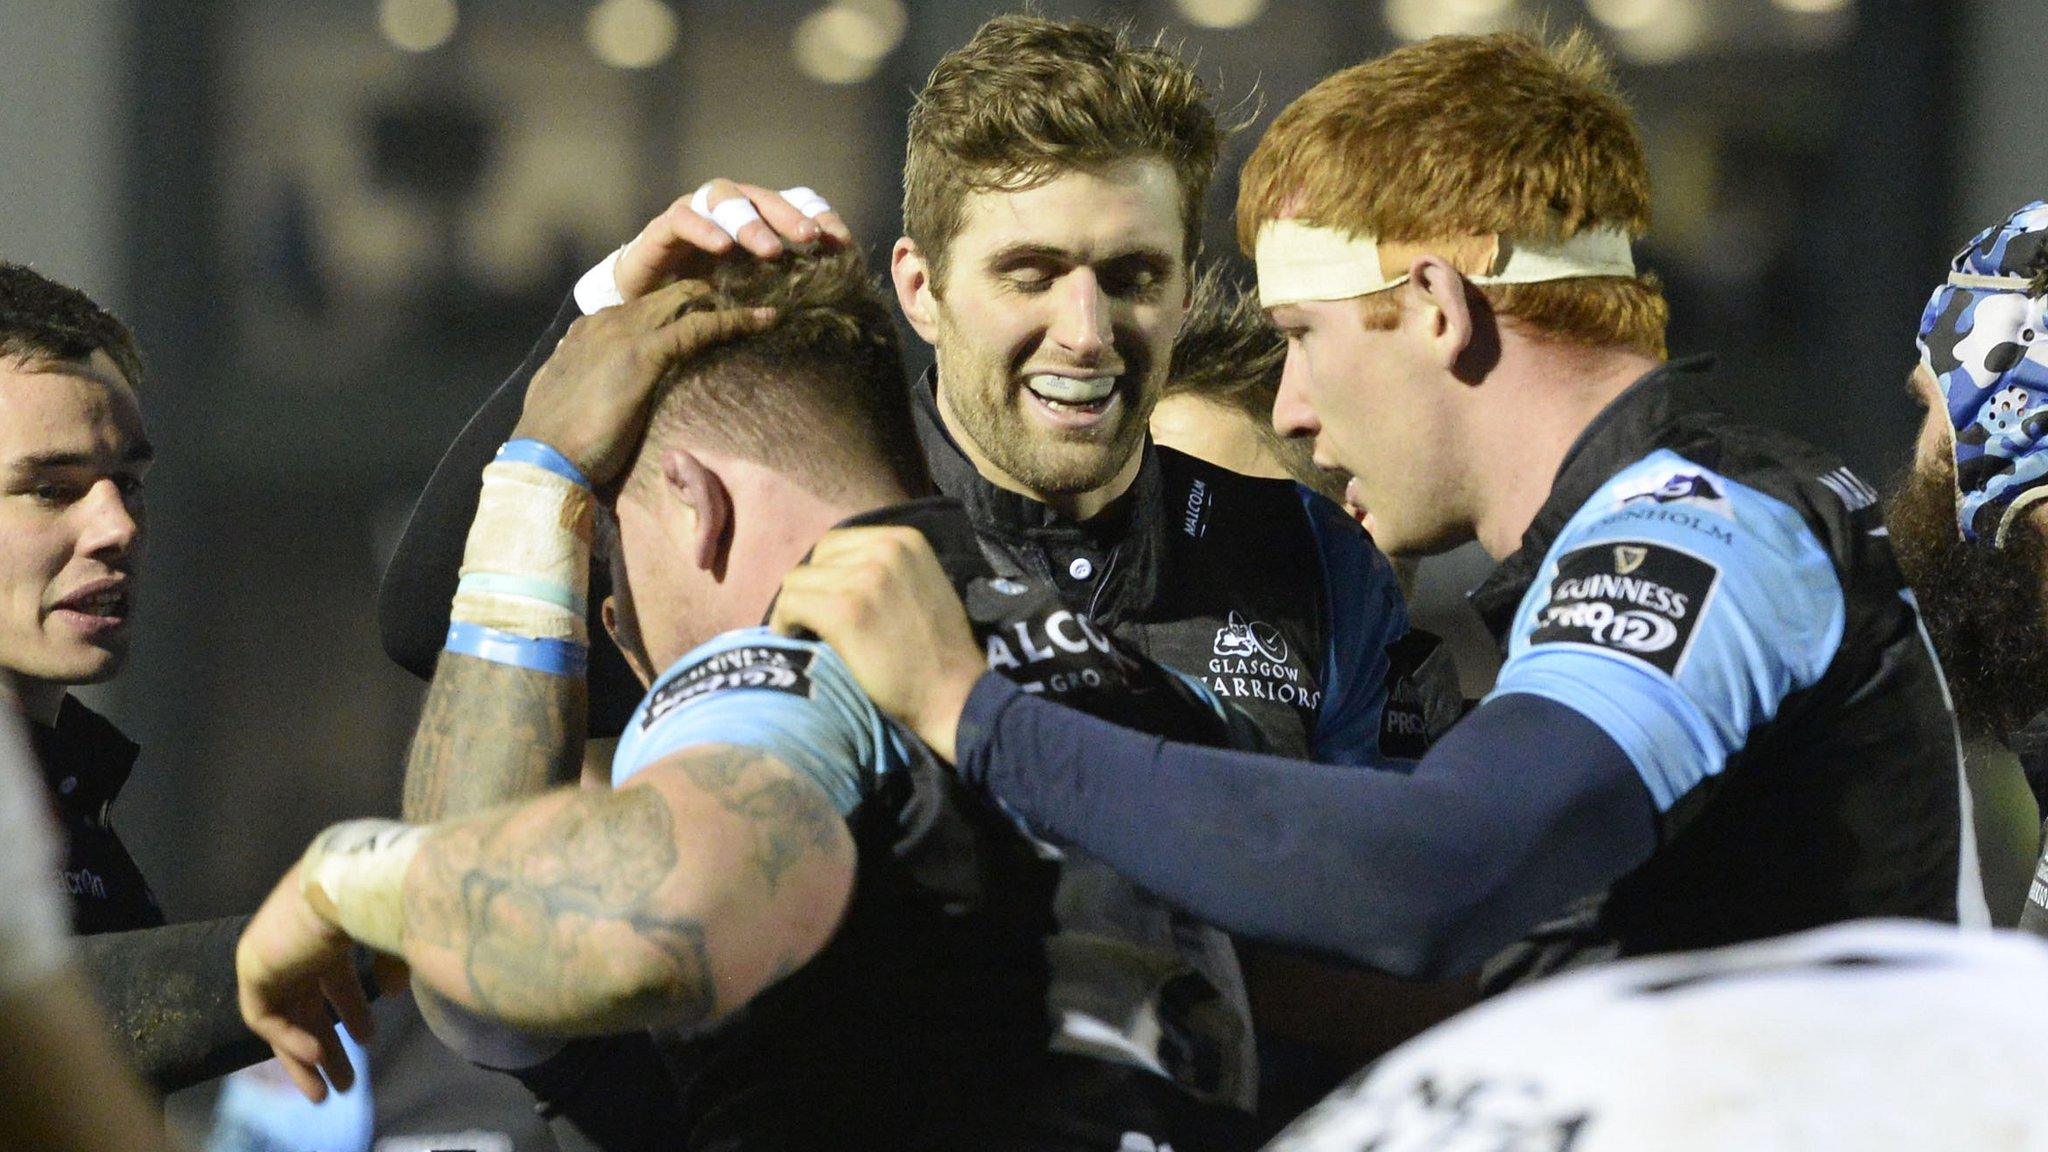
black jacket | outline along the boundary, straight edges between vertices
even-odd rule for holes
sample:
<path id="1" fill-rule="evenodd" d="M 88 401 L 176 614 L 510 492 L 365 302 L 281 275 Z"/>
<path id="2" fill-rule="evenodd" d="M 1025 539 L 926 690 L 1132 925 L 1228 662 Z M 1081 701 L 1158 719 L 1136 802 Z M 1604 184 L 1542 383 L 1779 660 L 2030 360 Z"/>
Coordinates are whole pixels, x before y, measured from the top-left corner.
<path id="1" fill-rule="evenodd" d="M 243 1026 L 239 1012 L 233 954 L 247 916 L 167 926 L 150 886 L 111 824 L 110 809 L 133 768 L 140 749 L 109 722 L 67 695 L 54 727 L 30 724 L 31 740 L 65 839 L 67 857 L 62 880 L 71 898 L 82 968 L 111 1017 L 120 1049 L 160 1091 L 173 1091 L 267 1058 L 270 1050 Z"/>

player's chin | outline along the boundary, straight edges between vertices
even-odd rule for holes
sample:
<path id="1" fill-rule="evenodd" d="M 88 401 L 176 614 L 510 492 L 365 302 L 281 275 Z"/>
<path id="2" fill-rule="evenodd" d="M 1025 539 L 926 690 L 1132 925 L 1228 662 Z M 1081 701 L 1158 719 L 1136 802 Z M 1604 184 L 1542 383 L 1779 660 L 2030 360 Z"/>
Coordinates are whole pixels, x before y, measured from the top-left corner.
<path id="1" fill-rule="evenodd" d="M 106 682 L 117 676 L 127 664 L 130 646 L 124 637 L 104 637 L 93 643 L 68 643 L 47 654 L 47 672 L 37 677 L 46 681 L 71 685 L 92 685 Z"/>
<path id="2" fill-rule="evenodd" d="M 1034 487 L 1043 492 L 1057 494 L 1080 494 L 1103 488 L 1114 481 L 1138 446 L 1138 438 L 1128 436 L 1102 437 L 1091 436 L 1086 438 L 1050 437 L 1041 439 L 1034 447 L 1035 467 Z"/>

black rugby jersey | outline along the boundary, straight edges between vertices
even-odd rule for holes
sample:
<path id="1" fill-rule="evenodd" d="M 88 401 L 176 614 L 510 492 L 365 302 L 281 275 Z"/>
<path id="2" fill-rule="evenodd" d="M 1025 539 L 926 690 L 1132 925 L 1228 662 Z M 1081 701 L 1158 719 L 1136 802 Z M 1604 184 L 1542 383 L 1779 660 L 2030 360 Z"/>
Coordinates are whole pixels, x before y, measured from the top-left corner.
<path id="1" fill-rule="evenodd" d="M 88 935 L 162 926 L 166 919 L 141 871 L 111 824 L 110 808 L 132 771 L 140 749 L 111 724 L 67 693 L 55 727 L 29 724 L 33 746 L 65 839 L 67 857 L 61 881 L 72 903 L 75 932 Z"/>
<path id="2" fill-rule="evenodd" d="M 1986 919 L 1967 822 L 1958 734 L 1939 670 L 1887 538 L 1874 492 L 1832 457 L 1791 437 L 1720 415 L 1697 381 L 1704 364 L 1689 361 L 1656 369 L 1603 409 L 1572 446 L 1521 545 L 1470 597 L 1510 658 L 1497 691 L 1548 694 L 1600 722 L 1634 758 L 1659 809 L 1660 845 L 1651 859 L 1603 895 L 1580 902 L 1489 963 L 1485 980 L 1495 988 L 1579 962 L 1759 939 L 1834 921 L 1884 915 L 1982 923 Z M 1696 728 L 1625 735 L 1637 718 L 1606 715 L 1600 678 L 1607 672 L 1686 685 L 1701 709 Z M 1546 677 L 1516 675 L 1516 659 L 1543 649 L 1581 652 L 1569 675 L 1555 658 Z M 1734 630 L 1702 625 L 1711 596 L 1747 596 Z M 1662 749 L 1698 744 L 1711 755 L 1667 755 Z M 1751 676 L 1787 675 L 1785 682 L 1748 684 Z"/>
<path id="3" fill-rule="evenodd" d="M 517 1073 L 553 1113 L 603 1147 L 1001 1149 L 1114 1148 L 1127 1131 L 1182 1150 L 1250 1147 L 1248 1116 L 1194 1100 L 1161 1077 L 1113 1062 L 1055 1053 L 1057 957 L 1046 945 L 1059 929 L 1055 912 L 1060 863 L 907 733 L 897 730 L 871 763 L 844 767 L 863 789 L 845 813 L 858 852 L 853 893 L 838 931 L 819 954 L 704 1037 L 654 1034 L 572 1044 L 543 1064 Z M 910 524 L 930 538 L 985 647 L 1032 654 L 1000 669 L 1035 692 L 1170 738 L 1219 746 L 1257 742 L 1248 723 L 1191 680 L 1135 657 L 1040 585 L 994 574 L 958 504 L 931 497 L 853 518 L 846 524 Z M 821 663 L 795 641 L 765 636 L 703 659 L 728 671 L 736 657 L 802 667 L 793 685 L 767 689 L 726 678 L 719 687 L 686 694 L 693 707 L 724 693 L 756 693 L 767 703 L 796 708 L 777 694 L 807 694 Z M 1214 1081 L 1226 1056 L 1199 1026 L 1201 1014 L 1222 1011 L 1206 989 L 1190 989 L 1192 1024 L 1168 1014 L 1161 1049 L 1193 1081 Z M 631 722 L 614 773 L 639 769 L 635 739 L 681 711 L 657 706 L 669 684 L 702 684 L 687 657 L 658 681 Z"/>

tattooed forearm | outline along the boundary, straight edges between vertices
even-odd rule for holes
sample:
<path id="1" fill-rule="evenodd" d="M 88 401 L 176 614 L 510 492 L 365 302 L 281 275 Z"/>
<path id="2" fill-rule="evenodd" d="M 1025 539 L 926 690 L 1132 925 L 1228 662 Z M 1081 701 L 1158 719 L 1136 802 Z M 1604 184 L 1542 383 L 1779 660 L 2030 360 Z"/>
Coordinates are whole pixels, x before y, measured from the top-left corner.
<path id="1" fill-rule="evenodd" d="M 580 769 L 585 729 L 586 687 L 582 681 L 452 653 L 441 654 L 407 762 L 402 813 L 409 822 L 429 822 L 473 813 L 575 780 Z"/>
<path id="2" fill-rule="evenodd" d="M 428 839 L 407 882 L 406 951 L 426 985 L 514 1025 L 544 1031 L 586 1033 L 657 1024 L 696 1028 L 808 959 L 826 939 L 851 886 L 852 840 L 822 789 L 771 758 L 735 747 L 691 749 L 646 770 L 644 778 L 615 792 L 567 791 L 443 826 Z"/>

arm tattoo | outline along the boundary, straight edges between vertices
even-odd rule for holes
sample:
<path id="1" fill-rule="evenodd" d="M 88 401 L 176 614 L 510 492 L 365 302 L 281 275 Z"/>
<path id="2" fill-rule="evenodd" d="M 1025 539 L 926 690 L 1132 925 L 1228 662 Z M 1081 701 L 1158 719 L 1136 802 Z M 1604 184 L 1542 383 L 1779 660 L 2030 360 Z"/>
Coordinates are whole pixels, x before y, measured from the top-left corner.
<path id="1" fill-rule="evenodd" d="M 667 762 L 707 803 L 671 799 L 656 787 L 631 787 L 612 792 L 567 792 L 444 827 L 428 840 L 408 889 L 407 938 L 457 953 L 469 991 L 479 1008 L 512 1022 L 539 1022 L 580 1032 L 612 1031 L 655 1023 L 694 1029 L 730 1007 L 716 1002 L 710 936 L 729 940 L 735 930 L 719 923 L 720 910 L 772 901 L 786 875 L 814 851 L 833 851 L 842 822 L 823 791 L 771 757 L 730 745 L 693 749 Z M 731 844 L 735 857 L 711 865 L 710 876 L 683 876 L 677 845 L 688 841 Z M 676 892 L 709 886 L 727 893 L 679 901 Z M 805 957 L 791 954 L 779 967 L 794 970 Z M 689 827 L 692 813 L 717 827 Z"/>
<path id="2" fill-rule="evenodd" d="M 534 795 L 577 778 L 582 757 L 587 689 L 583 681 L 444 651 L 440 657 L 407 762 L 402 814 L 410 822 L 431 822 L 450 817 L 468 815 L 510 800 Z"/>
<path id="3" fill-rule="evenodd" d="M 406 931 L 459 952 L 469 990 L 481 1008 L 511 1021 L 577 1019 L 580 1031 L 605 1031 L 648 1023 L 650 1016 L 692 1027 L 710 1017 L 715 1004 L 703 924 L 694 917 L 663 915 L 653 899 L 677 868 L 676 829 L 666 800 L 652 788 L 632 788 L 613 793 L 577 793 L 535 821 L 522 806 L 474 823 L 454 826 L 423 848 L 425 890 L 409 903 Z M 611 985 L 604 977 L 640 949 L 651 949 L 666 976 L 662 991 L 623 1002 L 592 1002 L 591 991 Z"/>
<path id="4" fill-rule="evenodd" d="M 745 820 L 751 836 L 751 869 L 771 896 L 784 875 L 809 852 L 829 846 L 833 832 L 844 823 L 812 782 L 798 778 L 775 761 L 747 749 L 724 745 L 706 749 L 681 764 L 688 779 L 727 811 Z"/>

